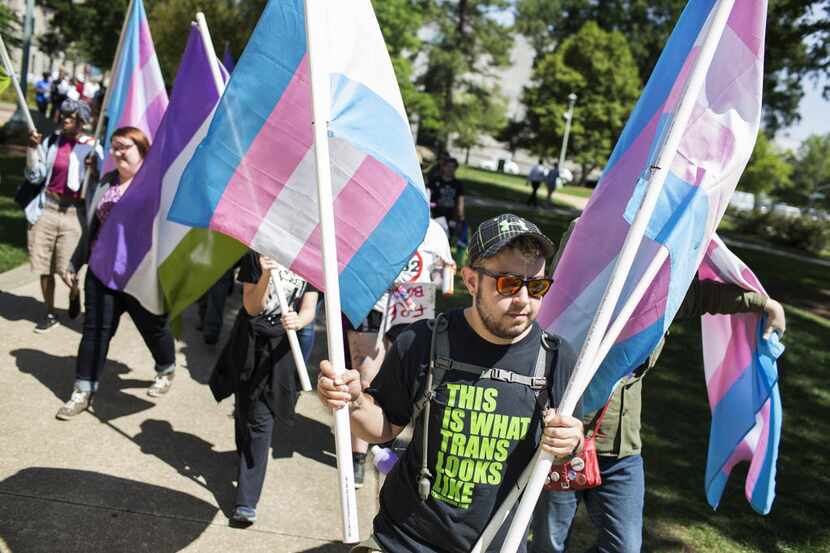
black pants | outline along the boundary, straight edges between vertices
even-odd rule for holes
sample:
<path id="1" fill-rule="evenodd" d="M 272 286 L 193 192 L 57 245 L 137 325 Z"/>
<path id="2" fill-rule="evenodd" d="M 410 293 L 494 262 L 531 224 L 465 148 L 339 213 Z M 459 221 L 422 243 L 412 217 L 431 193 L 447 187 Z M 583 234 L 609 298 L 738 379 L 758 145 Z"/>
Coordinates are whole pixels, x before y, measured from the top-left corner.
<path id="1" fill-rule="evenodd" d="M 538 206 L 538 201 L 537 197 L 538 191 L 541 185 L 541 182 L 537 182 L 531 181 L 530 183 L 532 191 L 526 203 L 527 205 L 534 206 Z"/>
<path id="2" fill-rule="evenodd" d="M 205 337 L 218 338 L 222 330 L 224 319 L 224 309 L 227 297 L 233 285 L 234 272 L 233 267 L 220 277 L 218 281 L 199 299 L 199 310 L 202 321 L 202 332 Z"/>
<path id="3" fill-rule="evenodd" d="M 238 483 L 236 501 L 236 506 L 243 506 L 255 508 L 258 503 L 263 487 L 271 444 L 275 417 L 264 398 L 260 397 L 251 404 L 246 422 L 250 436 L 251 463 L 243 454 L 239 454 Z"/>
<path id="4" fill-rule="evenodd" d="M 121 316 L 125 311 L 129 314 L 154 358 L 157 372 L 169 372 L 175 364 L 175 353 L 174 340 L 169 327 L 167 315 L 157 315 L 148 311 L 134 298 L 128 294 L 110 289 L 103 284 L 89 269 L 84 283 L 85 301 L 85 314 L 82 337 L 77 357 L 76 374 L 77 380 L 91 382 L 93 391 L 97 385 L 100 371 L 106 362 L 110 342 L 117 330 Z"/>

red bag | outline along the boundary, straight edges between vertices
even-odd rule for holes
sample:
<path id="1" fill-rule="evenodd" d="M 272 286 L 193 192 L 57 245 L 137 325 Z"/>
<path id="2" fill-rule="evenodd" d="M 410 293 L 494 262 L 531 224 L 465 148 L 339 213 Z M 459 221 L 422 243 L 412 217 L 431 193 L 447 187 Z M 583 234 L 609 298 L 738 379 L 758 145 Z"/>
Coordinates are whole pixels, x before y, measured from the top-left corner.
<path id="1" fill-rule="evenodd" d="M 602 481 L 596 452 L 595 437 L 610 403 L 609 401 L 590 425 L 585 437 L 583 451 L 564 464 L 553 464 L 543 489 L 551 491 L 575 491 L 593 488 L 601 485 Z"/>

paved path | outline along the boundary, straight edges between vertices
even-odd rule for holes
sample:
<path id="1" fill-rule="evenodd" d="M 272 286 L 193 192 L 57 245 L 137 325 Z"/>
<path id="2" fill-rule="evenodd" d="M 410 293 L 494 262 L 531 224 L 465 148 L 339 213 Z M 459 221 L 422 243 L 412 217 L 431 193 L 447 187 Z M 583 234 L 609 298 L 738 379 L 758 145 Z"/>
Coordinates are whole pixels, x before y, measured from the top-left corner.
<path id="1" fill-rule="evenodd" d="M 312 393 L 302 394 L 294 427 L 278 426 L 256 525 L 244 530 L 230 527 L 227 518 L 234 501 L 235 456 L 230 399 L 217 406 L 206 384 L 217 348 L 205 345 L 194 328 L 195 312 L 186 312 L 184 339 L 177 342 L 177 378 L 168 396 L 157 400 L 145 395 L 153 376 L 153 361 L 129 318 L 125 316 L 113 343 L 93 413 L 84 413 L 68 423 L 55 420 L 54 413 L 71 393 L 81 323 L 66 321 L 44 336 L 31 332 L 41 311 L 38 285 L 25 266 L 0 276 L 0 535 L 0 553 L 197 552 L 339 553 L 349 550 L 339 542 L 339 505 L 330 418 Z M 365 487 L 358 491 L 361 536 L 367 536 L 375 506 L 378 482 L 370 469 Z M 60 285 L 57 302 L 60 309 L 68 306 L 65 288 Z M 319 340 L 314 357 L 323 356 L 324 340 Z"/>

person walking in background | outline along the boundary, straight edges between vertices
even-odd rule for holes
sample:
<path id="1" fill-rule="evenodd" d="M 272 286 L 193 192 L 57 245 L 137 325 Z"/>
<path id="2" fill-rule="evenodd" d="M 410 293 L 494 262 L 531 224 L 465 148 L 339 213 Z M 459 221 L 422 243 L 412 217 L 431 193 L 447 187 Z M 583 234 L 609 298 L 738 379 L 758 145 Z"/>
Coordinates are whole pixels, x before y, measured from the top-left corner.
<path id="1" fill-rule="evenodd" d="M 539 159 L 537 163 L 533 165 L 528 175 L 528 181 L 532 189 L 531 193 L 527 201 L 527 205 L 537 207 L 538 205 L 538 201 L 537 197 L 538 191 L 542 183 L 545 179 L 547 171 L 543 164 L 543 160 Z"/>
<path id="2" fill-rule="evenodd" d="M 547 189 L 547 203 L 551 205 L 553 194 L 559 186 L 560 172 L 559 162 L 555 162 L 552 168 L 548 172 L 545 178 Z"/>
<path id="3" fill-rule="evenodd" d="M 84 286 L 86 312 L 77 358 L 74 390 L 69 400 L 58 410 L 56 417 L 61 420 L 69 420 L 89 408 L 97 391 L 100 373 L 105 364 L 110 343 L 118 328 L 121 315 L 127 311 L 155 360 L 156 376 L 147 393 L 152 397 L 161 397 L 169 391 L 175 374 L 175 346 L 167 315 L 156 315 L 144 308 L 139 301 L 125 292 L 108 288 L 92 271 L 87 270 Z M 65 282 L 73 287 L 77 285 L 78 273 L 87 262 L 112 209 L 128 190 L 150 147 L 150 142 L 142 131 L 134 127 L 120 127 L 111 136 L 111 152 L 116 168 L 88 190 L 86 197 L 86 226 L 83 237 L 63 275 Z"/>
<path id="4" fill-rule="evenodd" d="M 70 89 L 69 84 L 66 79 L 63 70 L 60 70 L 56 78 L 52 80 L 50 89 L 51 111 L 48 117 L 52 119 L 57 123 L 60 123 L 60 107 L 67 98 L 67 94 Z"/>
<path id="5" fill-rule="evenodd" d="M 427 182 L 427 186 L 430 192 L 431 210 L 431 217 L 435 219 L 443 217 L 447 225 L 449 238 L 452 243 L 456 228 L 461 226 L 464 220 L 464 186 L 456 177 L 456 173 L 459 163 L 454 157 L 444 158 L 440 163 L 440 168 L 437 174 Z"/>
<path id="6" fill-rule="evenodd" d="M 48 108 L 50 87 L 49 74 L 44 72 L 41 79 L 37 81 L 35 85 L 36 97 L 35 97 L 39 112 L 45 117 Z"/>
<path id="7" fill-rule="evenodd" d="M 210 386 L 215 399 L 219 401 L 233 394 L 236 406 L 234 411 L 236 444 L 239 457 L 237 494 L 232 520 L 238 523 L 251 524 L 256 521 L 256 507 L 260 498 L 265 478 L 275 419 L 292 420 L 298 395 L 297 373 L 280 366 L 280 360 L 291 350 L 285 332 L 313 326 L 319 292 L 300 277 L 268 257 L 250 251 L 242 260 L 238 277 L 243 284 L 243 305 L 238 314 L 230 338 L 223 349 L 211 376 Z M 290 311 L 282 313 L 274 279 L 280 280 Z"/>
<path id="8" fill-rule="evenodd" d="M 27 235 L 28 249 L 32 270 L 39 276 L 46 309 L 34 332 L 45 333 L 58 323 L 55 307 L 55 275 L 60 274 L 65 270 L 82 237 L 84 207 L 82 186 L 87 168 L 85 161 L 93 151 L 94 140 L 81 132 L 82 126 L 90 121 L 90 109 L 82 103 L 66 100 L 60 107 L 61 127 L 44 142 L 42 136 L 36 132 L 30 133 L 25 178 L 31 183 L 43 185 L 43 190 L 25 209 L 29 226 Z M 80 298 L 78 286 L 71 285 L 68 315 L 71 320 L 80 314 Z"/>

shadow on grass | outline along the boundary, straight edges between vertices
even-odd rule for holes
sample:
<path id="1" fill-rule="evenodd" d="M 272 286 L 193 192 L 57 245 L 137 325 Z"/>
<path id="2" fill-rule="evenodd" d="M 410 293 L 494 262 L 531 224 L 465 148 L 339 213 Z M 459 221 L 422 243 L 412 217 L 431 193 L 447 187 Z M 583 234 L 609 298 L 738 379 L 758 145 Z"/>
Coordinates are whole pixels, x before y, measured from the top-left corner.
<path id="1" fill-rule="evenodd" d="M 830 545 L 825 513 L 830 509 L 830 499 L 821 490 L 830 489 L 827 460 L 830 454 L 827 436 L 830 431 L 830 397 L 824 389 L 824 369 L 830 364 L 825 329 L 805 319 L 791 317 L 785 341 L 788 348 L 779 364 L 781 394 L 785 412 L 777 474 L 777 496 L 771 513 L 765 517 L 754 512 L 744 497 L 743 487 L 748 464 L 744 463 L 734 469 L 717 511 L 713 512 L 706 502 L 704 491 L 704 476 L 710 418 L 701 366 L 699 322 L 690 321 L 674 325 L 659 364 L 645 381 L 643 405 L 644 419 L 643 440 L 647 482 L 645 528 L 672 528 L 672 534 L 686 535 L 684 542 L 698 550 L 696 542 L 714 540 L 716 550 L 725 550 L 726 544 L 717 545 L 719 539 L 757 551 L 767 552 L 800 551 L 817 551 Z M 666 535 L 647 531 L 645 548 L 650 551 L 661 551 L 659 543 Z"/>

